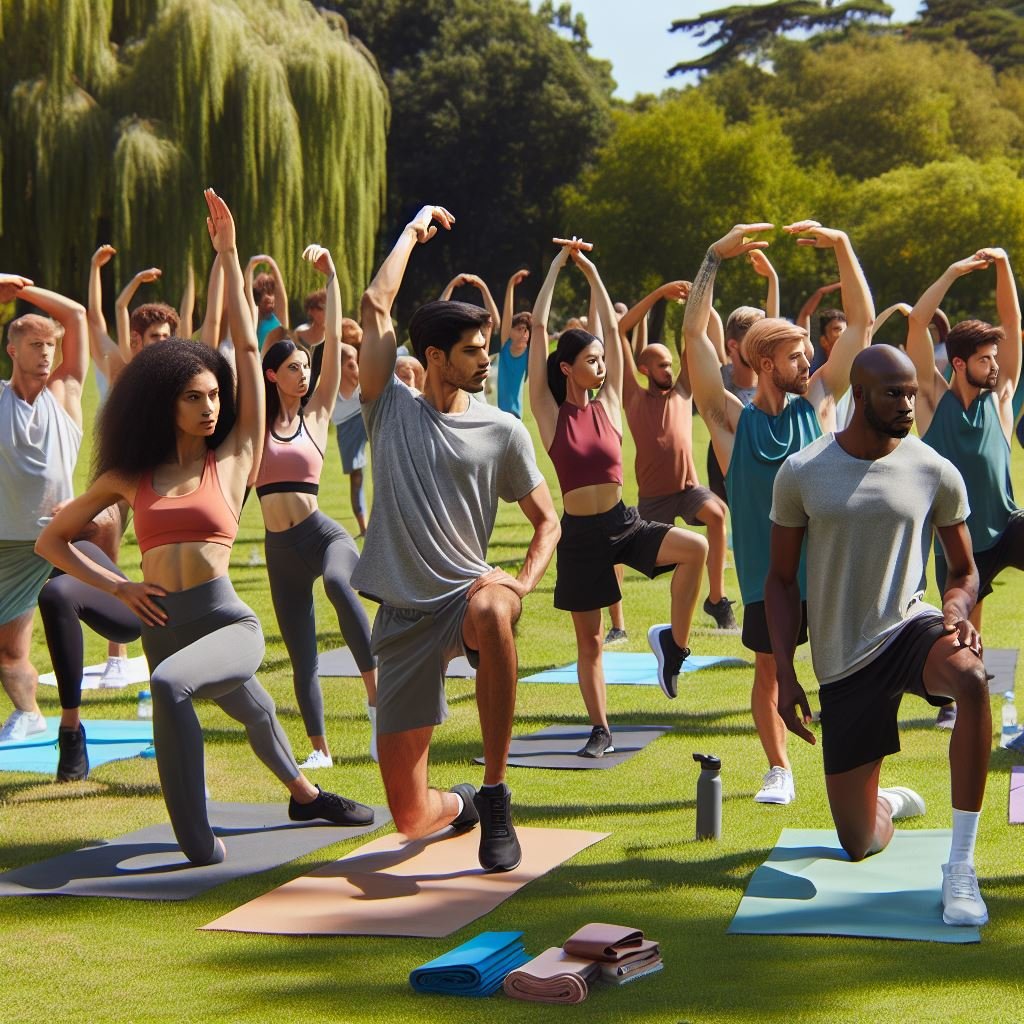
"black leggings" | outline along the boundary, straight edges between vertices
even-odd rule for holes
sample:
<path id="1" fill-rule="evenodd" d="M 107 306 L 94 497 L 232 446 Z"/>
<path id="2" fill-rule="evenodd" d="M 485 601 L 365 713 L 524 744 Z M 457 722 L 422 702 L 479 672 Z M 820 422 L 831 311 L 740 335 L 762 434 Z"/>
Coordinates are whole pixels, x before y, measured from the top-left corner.
<path id="1" fill-rule="evenodd" d="M 44 586 L 37 601 L 58 686 L 61 707 L 68 710 L 80 707 L 84 659 L 83 622 L 107 641 L 124 644 L 140 639 L 141 622 L 123 602 L 109 594 L 68 574 L 63 574 L 50 579 Z M 87 541 L 78 541 L 73 546 L 88 558 L 123 577 L 117 565 L 96 545 Z"/>

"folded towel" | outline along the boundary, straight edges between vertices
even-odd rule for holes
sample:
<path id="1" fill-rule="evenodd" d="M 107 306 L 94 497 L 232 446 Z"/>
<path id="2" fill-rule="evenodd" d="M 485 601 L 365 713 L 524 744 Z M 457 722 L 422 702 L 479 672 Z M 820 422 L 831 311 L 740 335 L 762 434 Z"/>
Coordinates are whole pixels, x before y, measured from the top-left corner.
<path id="1" fill-rule="evenodd" d="M 572 1004 L 579 1003 L 586 999 L 589 992 L 588 984 L 598 976 L 600 969 L 599 965 L 591 960 L 571 956 L 558 947 L 551 947 L 529 962 L 508 974 L 504 982 L 504 991 L 510 997 L 523 1000 L 559 1004 Z"/>
<path id="2" fill-rule="evenodd" d="M 484 932 L 452 950 L 413 970 L 408 978 L 415 991 L 470 996 L 489 996 L 499 988 L 508 973 L 529 960 L 522 943 L 522 932 Z"/>
<path id="3" fill-rule="evenodd" d="M 661 961 L 660 950 L 657 943 L 653 943 L 653 948 L 637 954 L 632 954 L 614 963 L 601 963 L 601 974 L 606 979 L 625 976 L 641 970 L 653 964 Z"/>
<path id="4" fill-rule="evenodd" d="M 570 955 L 603 962 L 617 962 L 628 956 L 658 949 L 657 943 L 652 940 L 645 940 L 642 930 L 604 923 L 591 923 L 581 927 L 563 943 L 563 949 Z"/>
<path id="5" fill-rule="evenodd" d="M 633 969 L 621 974 L 612 973 L 613 969 L 612 965 L 601 965 L 601 980 L 608 984 L 620 986 L 658 972 L 662 970 L 664 966 L 663 962 L 659 956 L 652 962 L 637 966 Z"/>

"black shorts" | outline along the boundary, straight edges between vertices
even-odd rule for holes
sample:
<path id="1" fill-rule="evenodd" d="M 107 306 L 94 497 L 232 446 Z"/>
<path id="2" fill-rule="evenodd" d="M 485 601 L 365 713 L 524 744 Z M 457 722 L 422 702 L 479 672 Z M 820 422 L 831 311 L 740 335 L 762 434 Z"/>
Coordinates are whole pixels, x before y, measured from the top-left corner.
<path id="1" fill-rule="evenodd" d="M 974 558 L 979 574 L 979 602 L 993 593 L 992 583 L 1005 568 L 1024 569 L 1024 509 L 1019 509 L 1012 512 L 1003 532 L 991 547 L 983 551 L 974 551 Z M 935 576 L 940 593 L 944 593 L 948 569 L 943 552 L 940 545 L 935 555 Z"/>
<path id="2" fill-rule="evenodd" d="M 741 641 L 746 648 L 757 653 L 773 654 L 766 618 L 765 605 L 764 601 L 744 605 Z M 802 644 L 806 643 L 808 638 L 806 601 L 801 601 L 801 622 L 797 643 Z"/>
<path id="3" fill-rule="evenodd" d="M 929 695 L 924 686 L 923 672 L 927 658 L 933 646 L 944 634 L 943 617 L 939 612 L 930 611 L 908 619 L 878 657 L 846 677 L 820 686 L 821 724 L 824 769 L 826 775 L 841 773 L 873 762 L 900 750 L 898 714 L 903 693 L 914 693 L 938 708 L 953 702 L 951 698 Z"/>
<path id="4" fill-rule="evenodd" d="M 728 506 L 728 501 L 724 475 L 712 444 L 709 441 L 706 464 L 708 483 L 708 488 Z"/>
<path id="5" fill-rule="evenodd" d="M 657 557 L 665 535 L 672 527 L 642 520 L 634 507 L 627 508 L 621 501 L 607 512 L 590 516 L 575 516 L 565 513 L 561 520 L 561 535 L 556 552 L 556 579 L 553 605 L 560 610 L 587 611 L 608 607 L 621 599 L 621 594 L 614 570 L 615 564 L 624 564 L 651 577 L 674 569 L 675 565 L 657 566 Z"/>

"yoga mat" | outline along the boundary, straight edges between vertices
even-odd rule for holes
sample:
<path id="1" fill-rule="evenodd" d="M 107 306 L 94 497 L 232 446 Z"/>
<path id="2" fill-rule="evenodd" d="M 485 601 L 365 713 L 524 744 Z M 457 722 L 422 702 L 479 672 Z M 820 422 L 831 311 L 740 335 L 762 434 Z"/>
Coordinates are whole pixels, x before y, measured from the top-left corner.
<path id="1" fill-rule="evenodd" d="M 949 854 L 950 830 L 897 830 L 887 849 L 856 864 L 849 861 L 833 830 L 785 829 L 766 862 L 755 870 L 728 930 L 730 934 L 763 934 L 835 935 L 974 944 L 981 940 L 977 927 L 946 926 L 942 920 L 941 893 L 942 878 L 941 867 Z"/>
<path id="2" fill-rule="evenodd" d="M 507 765 L 517 767 L 580 770 L 613 768 L 627 760 L 673 727 L 662 725 L 612 725 L 614 751 L 601 758 L 587 758 L 578 756 L 576 752 L 586 744 L 591 732 L 591 725 L 554 725 L 532 734 L 512 738 Z M 483 756 L 474 759 L 477 764 L 484 764 Z"/>
<path id="3" fill-rule="evenodd" d="M 96 767 L 114 760 L 136 757 L 153 742 L 152 720 L 84 720 L 90 768 Z M 55 775 L 58 761 L 57 740 L 59 717 L 47 717 L 47 732 L 33 735 L 21 741 L 0 743 L 0 771 L 38 772 Z"/>
<path id="4" fill-rule="evenodd" d="M 1011 770 L 1009 790 L 1008 820 L 1010 824 L 1024 824 L 1024 766 L 1014 766 Z"/>
<path id="5" fill-rule="evenodd" d="M 652 653 L 618 652 L 604 652 L 601 657 L 607 684 L 658 686 L 656 657 Z M 740 658 L 725 656 L 695 656 L 686 659 L 682 667 L 682 673 L 690 673 L 709 668 L 728 667 L 748 667 L 749 663 Z M 537 672 L 519 681 L 527 683 L 554 683 L 578 685 L 577 663 Z"/>
<path id="6" fill-rule="evenodd" d="M 1014 690 L 1014 682 L 1019 651 L 1015 649 L 985 649 L 983 653 L 984 662 L 987 673 L 995 678 L 988 679 L 990 692 L 1001 694 L 1008 690 Z"/>
<path id="7" fill-rule="evenodd" d="M 610 834 L 575 830 L 522 827 L 517 830 L 523 853 L 522 864 L 512 872 L 486 874 L 478 863 L 479 829 L 454 836 L 449 829 L 409 843 L 396 834 L 373 840 L 344 858 L 285 884 L 205 925 L 204 929 L 266 934 L 311 935 L 360 935 L 446 937 L 494 909 L 522 887 Z"/>
<path id="8" fill-rule="evenodd" d="M 375 807 L 375 823 L 354 829 L 313 822 L 291 822 L 287 816 L 287 802 L 275 804 L 208 803 L 208 810 L 215 833 L 224 840 L 228 859 L 216 865 L 191 866 L 177 847 L 169 823 L 151 826 L 123 836 L 0 874 L 0 896 L 32 896 L 47 895 L 90 896 L 144 900 L 185 900 L 226 882 L 273 868 L 326 846 L 372 832 L 392 820 L 386 808 Z"/>
<path id="9" fill-rule="evenodd" d="M 104 687 L 104 689 L 116 690 L 148 681 L 150 676 L 147 660 L 144 655 L 127 659 L 126 681 L 118 686 Z M 106 661 L 100 664 L 87 666 L 83 669 L 82 686 L 83 690 L 99 689 L 99 680 L 106 666 Z M 39 682 L 44 685 L 51 686 L 57 686 L 56 675 L 52 672 L 39 675 Z"/>
<path id="10" fill-rule="evenodd" d="M 489 932 L 484 932 L 446 953 L 413 970 L 409 977 L 410 986 L 417 992 L 481 997 L 490 996 L 501 987 L 506 975 L 530 959 L 524 950 L 521 931 L 511 932 Z"/>
<path id="11" fill-rule="evenodd" d="M 318 674 L 321 678 L 332 677 L 359 677 L 360 672 L 350 651 L 346 646 L 336 649 L 320 653 L 318 661 Z M 475 679 L 476 671 L 464 656 L 460 656 L 450 661 L 446 674 L 448 678 L 462 678 Z"/>

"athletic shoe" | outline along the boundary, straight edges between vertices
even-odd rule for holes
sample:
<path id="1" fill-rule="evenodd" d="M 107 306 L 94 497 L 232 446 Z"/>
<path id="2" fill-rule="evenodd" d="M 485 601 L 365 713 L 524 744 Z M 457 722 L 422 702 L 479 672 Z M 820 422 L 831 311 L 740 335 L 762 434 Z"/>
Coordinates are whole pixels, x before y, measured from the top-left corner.
<path id="1" fill-rule="evenodd" d="M 336 794 L 323 790 L 317 785 L 318 795 L 311 803 L 301 804 L 293 797 L 289 801 L 288 812 L 289 818 L 294 821 L 307 821 L 322 819 L 338 825 L 359 826 L 372 823 L 374 819 L 374 812 L 372 808 Z"/>
<path id="2" fill-rule="evenodd" d="M 878 795 L 887 801 L 892 811 L 891 816 L 893 820 L 897 820 L 924 815 L 926 811 L 926 805 L 924 799 L 916 792 L 906 787 L 900 786 L 878 788 Z"/>
<path id="3" fill-rule="evenodd" d="M 98 687 L 102 689 L 122 688 L 129 685 L 131 681 L 128 676 L 128 658 L 112 656 L 107 659 L 106 665 L 98 681 Z"/>
<path id="4" fill-rule="evenodd" d="M 613 626 L 608 631 L 604 639 L 604 646 L 610 646 L 616 644 L 625 642 L 628 638 L 626 630 L 617 628 Z"/>
<path id="5" fill-rule="evenodd" d="M 451 792 L 461 796 L 463 803 L 463 809 L 451 823 L 451 828 L 458 833 L 468 831 L 473 828 L 479 823 L 480 819 L 475 803 L 475 799 L 477 791 L 475 787 L 468 783 L 461 783 L 451 787 Z"/>
<path id="6" fill-rule="evenodd" d="M 702 610 L 715 621 L 717 629 L 723 630 L 728 629 L 734 630 L 738 628 L 738 624 L 732 609 L 733 601 L 724 596 L 717 602 L 712 603 L 709 598 L 705 599 Z"/>
<path id="7" fill-rule="evenodd" d="M 89 768 L 85 730 L 83 725 L 73 729 L 62 727 L 58 729 L 58 746 L 59 754 L 55 780 L 62 782 L 83 780 L 88 776 Z"/>
<path id="8" fill-rule="evenodd" d="M 9 716 L 0 730 L 0 742 L 19 742 L 30 736 L 46 731 L 47 725 L 44 717 L 41 713 L 16 710 Z"/>
<path id="9" fill-rule="evenodd" d="M 319 750 L 314 749 L 298 767 L 302 769 L 309 769 L 332 768 L 334 765 L 333 758 Z"/>
<path id="10" fill-rule="evenodd" d="M 379 762 L 377 743 L 376 720 L 376 707 L 367 705 L 366 709 L 371 728 L 371 734 L 369 748 L 369 757 L 375 762 Z"/>
<path id="11" fill-rule="evenodd" d="M 951 703 L 940 708 L 935 723 L 936 727 L 946 729 L 952 729 L 956 723 L 957 713 L 957 708 L 955 703 Z"/>
<path id="12" fill-rule="evenodd" d="M 943 922 L 950 925 L 982 925 L 988 922 L 987 908 L 981 896 L 975 868 L 966 862 L 942 865 L 943 879 L 942 890 Z"/>
<path id="13" fill-rule="evenodd" d="M 669 623 L 651 626 L 648 632 L 648 642 L 658 661 L 658 682 L 666 696 L 674 699 L 677 695 L 677 678 L 683 662 L 690 654 L 689 648 L 680 648 L 674 641 Z"/>
<path id="14" fill-rule="evenodd" d="M 262 556 L 259 552 L 258 548 L 254 547 L 251 551 L 247 564 L 248 567 L 256 567 L 263 566 L 265 562 Z"/>
<path id="15" fill-rule="evenodd" d="M 795 801 L 795 787 L 792 771 L 779 766 L 773 766 L 763 778 L 762 786 L 754 798 L 757 803 L 767 804 L 785 805 Z"/>
<path id="16" fill-rule="evenodd" d="M 152 743 L 140 752 L 139 757 L 146 759 L 155 759 L 156 753 L 155 744 Z"/>
<path id="17" fill-rule="evenodd" d="M 615 749 L 612 743 L 612 734 L 602 726 L 597 725 L 592 728 L 591 735 L 584 747 L 578 752 L 578 756 L 590 758 L 601 758 L 607 753 L 612 753 Z"/>
<path id="18" fill-rule="evenodd" d="M 481 834 L 478 857 L 480 865 L 488 872 L 502 872 L 511 871 L 518 867 L 522 858 L 521 850 L 511 818 L 511 793 L 506 784 L 502 784 L 477 791 L 473 801 L 480 820 Z"/>

